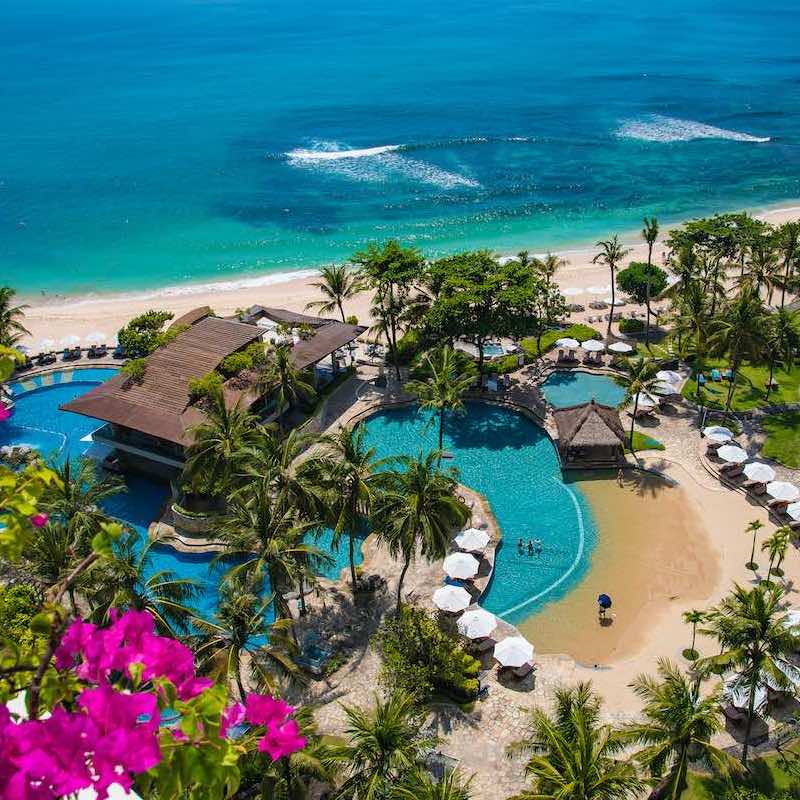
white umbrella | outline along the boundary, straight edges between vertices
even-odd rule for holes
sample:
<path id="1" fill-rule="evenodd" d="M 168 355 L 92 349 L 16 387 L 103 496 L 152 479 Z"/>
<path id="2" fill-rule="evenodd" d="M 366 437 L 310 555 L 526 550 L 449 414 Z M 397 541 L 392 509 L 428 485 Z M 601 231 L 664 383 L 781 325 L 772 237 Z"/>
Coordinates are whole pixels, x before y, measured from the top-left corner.
<path id="1" fill-rule="evenodd" d="M 715 442 L 723 442 L 730 441 L 734 436 L 733 432 L 728 428 L 720 426 L 709 426 L 703 429 L 703 435 L 708 439 Z"/>
<path id="2" fill-rule="evenodd" d="M 472 597 L 463 587 L 447 585 L 436 590 L 433 595 L 433 602 L 436 607 L 442 610 L 450 612 L 461 612 L 472 604 Z"/>
<path id="3" fill-rule="evenodd" d="M 800 521 L 800 502 L 794 502 L 787 507 L 786 512 L 792 519 L 796 521 Z"/>
<path id="4" fill-rule="evenodd" d="M 775 481 L 767 484 L 766 490 L 769 495 L 778 500 L 795 501 L 800 497 L 800 491 L 797 487 L 790 483 L 782 481 Z"/>
<path id="5" fill-rule="evenodd" d="M 616 306 L 619 306 L 621 304 L 620 300 L 616 299 L 614 299 L 613 301 L 611 297 L 607 297 L 602 301 L 604 302 L 610 306 L 612 303 Z"/>
<path id="6" fill-rule="evenodd" d="M 496 617 L 489 612 L 481 608 L 477 608 L 466 612 L 457 620 L 457 628 L 460 633 L 470 639 L 477 639 L 489 636 L 495 629 L 498 623 Z"/>
<path id="7" fill-rule="evenodd" d="M 671 370 L 661 370 L 656 373 L 656 379 L 672 384 L 680 383 L 683 379 L 679 372 Z"/>
<path id="8" fill-rule="evenodd" d="M 60 344 L 65 347 L 75 346 L 79 344 L 81 340 L 79 336 L 73 335 L 69 335 L 61 339 Z"/>
<path id="9" fill-rule="evenodd" d="M 735 676 L 725 681 L 724 688 L 724 693 L 733 707 L 740 709 L 747 709 L 749 706 L 749 687 L 741 682 Z M 767 689 L 760 683 L 756 688 L 754 699 L 754 708 L 757 712 L 767 701 Z"/>
<path id="10" fill-rule="evenodd" d="M 557 347 L 570 349 L 574 349 L 580 346 L 580 343 L 575 339 L 567 337 L 559 339 L 555 343 Z"/>
<path id="11" fill-rule="evenodd" d="M 743 470 L 746 477 L 750 480 L 766 483 L 773 481 L 775 477 L 775 470 L 770 466 L 762 462 L 754 461 L 745 465 Z"/>
<path id="12" fill-rule="evenodd" d="M 30 354 L 31 349 L 29 346 L 22 344 L 18 344 L 14 346 L 15 349 L 24 355 Z"/>
<path id="13" fill-rule="evenodd" d="M 444 560 L 443 565 L 444 571 L 449 577 L 457 579 L 469 579 L 475 577 L 479 568 L 479 561 L 473 556 L 466 553 L 452 553 Z"/>
<path id="14" fill-rule="evenodd" d="M 608 346 L 608 350 L 617 353 L 625 353 L 633 351 L 634 349 L 632 346 L 624 342 L 616 342 Z"/>
<path id="15" fill-rule="evenodd" d="M 468 551 L 484 551 L 490 540 L 490 536 L 486 531 L 474 528 L 469 528 L 455 537 L 455 542 L 461 550 Z"/>
<path id="16" fill-rule="evenodd" d="M 96 331 L 89 334 L 85 337 L 86 341 L 92 344 L 99 344 L 105 342 L 106 338 L 107 338 L 105 333 L 100 331 Z"/>
<path id="17" fill-rule="evenodd" d="M 717 450 L 717 454 L 723 461 L 739 464 L 744 463 L 748 458 L 747 452 L 743 449 L 734 445 L 724 445 Z"/>
<path id="18" fill-rule="evenodd" d="M 581 347 L 588 352 L 599 352 L 605 350 L 605 344 L 595 339 L 590 339 L 582 343 Z"/>
<path id="19" fill-rule="evenodd" d="M 648 394 L 641 392 L 634 397 L 634 403 L 638 405 L 638 410 L 645 410 L 654 408 L 658 405 L 657 401 Z"/>
<path id="20" fill-rule="evenodd" d="M 56 344 L 55 340 L 51 338 L 45 338 L 39 342 L 39 346 L 43 351 L 50 350 L 54 348 Z"/>
<path id="21" fill-rule="evenodd" d="M 603 286 L 591 286 L 587 288 L 586 292 L 593 294 L 605 294 L 610 292 L 611 288 L 610 284 Z"/>
<path id="22" fill-rule="evenodd" d="M 509 667 L 519 667 L 527 663 L 532 659 L 534 651 L 534 646 L 521 636 L 505 638 L 494 647 L 494 657 L 502 666 Z"/>
<path id="23" fill-rule="evenodd" d="M 585 290 L 580 288 L 574 287 L 570 287 L 562 290 L 562 294 L 569 297 L 573 296 L 577 296 L 583 294 Z"/>
<path id="24" fill-rule="evenodd" d="M 651 387 L 651 391 L 656 394 L 661 395 L 671 395 L 676 394 L 676 387 L 672 384 L 668 383 L 664 381 L 661 381 L 656 383 Z"/>

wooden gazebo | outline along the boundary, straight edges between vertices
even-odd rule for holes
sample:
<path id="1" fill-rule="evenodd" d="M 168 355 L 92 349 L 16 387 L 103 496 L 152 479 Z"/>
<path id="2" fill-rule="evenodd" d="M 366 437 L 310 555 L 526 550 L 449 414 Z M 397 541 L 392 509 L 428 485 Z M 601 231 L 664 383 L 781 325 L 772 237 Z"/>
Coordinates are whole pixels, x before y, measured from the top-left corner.
<path id="1" fill-rule="evenodd" d="M 624 462 L 624 448 L 626 436 L 616 408 L 596 403 L 593 399 L 588 403 L 558 409 L 553 412 L 554 419 L 558 432 L 557 444 L 563 468 L 604 468 L 615 467 Z"/>

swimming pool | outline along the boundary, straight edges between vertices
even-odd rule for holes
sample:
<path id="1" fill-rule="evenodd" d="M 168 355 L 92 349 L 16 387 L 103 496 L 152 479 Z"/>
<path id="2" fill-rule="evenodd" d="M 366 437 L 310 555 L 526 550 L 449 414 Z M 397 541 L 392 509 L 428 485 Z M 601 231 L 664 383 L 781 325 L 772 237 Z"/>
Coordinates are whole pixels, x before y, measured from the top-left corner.
<path id="1" fill-rule="evenodd" d="M 593 398 L 599 403 L 615 407 L 621 404 L 625 397 L 625 389 L 621 386 L 609 375 L 591 373 L 579 370 L 556 370 L 549 375 L 540 387 L 544 397 L 554 407 L 561 408 L 588 402 Z"/>
<path id="2" fill-rule="evenodd" d="M 563 480 L 556 452 L 547 434 L 531 420 L 509 409 L 482 403 L 466 403 L 466 414 L 448 416 L 444 447 L 455 456 L 450 463 L 459 469 L 461 482 L 484 495 L 489 502 L 502 531 L 503 541 L 497 551 L 494 576 L 481 602 L 483 607 L 513 623 L 519 622 L 540 610 L 548 602 L 564 595 L 585 573 L 597 536 L 591 511 L 581 492 Z M 375 448 L 379 457 L 425 452 L 437 446 L 438 429 L 433 415 L 415 407 L 382 410 L 365 420 L 368 444 Z M 519 539 L 542 539 L 543 547 L 540 555 L 519 554 L 517 544 Z"/>

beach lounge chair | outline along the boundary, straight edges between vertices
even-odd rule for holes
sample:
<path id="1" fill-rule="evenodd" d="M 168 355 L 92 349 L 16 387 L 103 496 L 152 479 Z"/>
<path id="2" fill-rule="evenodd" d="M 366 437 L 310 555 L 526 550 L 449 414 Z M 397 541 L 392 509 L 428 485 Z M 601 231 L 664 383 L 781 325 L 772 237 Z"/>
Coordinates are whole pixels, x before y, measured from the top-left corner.
<path id="1" fill-rule="evenodd" d="M 722 380 L 722 376 L 720 371 L 715 368 L 711 370 L 711 377 L 713 381 L 718 382 Z"/>
<path id="2" fill-rule="evenodd" d="M 723 371 L 722 376 L 725 380 L 731 381 L 733 378 L 733 374 L 731 369 L 727 369 Z"/>
<path id="3" fill-rule="evenodd" d="M 565 360 L 564 350 L 559 348 L 557 356 L 557 361 L 561 362 Z"/>
<path id="4" fill-rule="evenodd" d="M 571 349 L 570 349 L 567 356 L 567 360 L 571 362 L 576 362 L 577 360 L 576 351 Z"/>
<path id="5" fill-rule="evenodd" d="M 762 482 L 756 481 L 746 481 L 743 485 L 752 495 L 757 496 L 763 496 L 766 492 L 766 484 Z"/>
<path id="6" fill-rule="evenodd" d="M 724 471 L 725 478 L 733 478 L 741 476 L 743 473 L 743 465 L 739 464 L 726 464 L 721 468 L 721 472 Z"/>
<path id="7" fill-rule="evenodd" d="M 515 678 L 520 679 L 524 678 L 528 675 L 533 671 L 534 667 L 531 663 L 526 663 L 517 668 L 513 668 L 511 673 Z"/>
<path id="8" fill-rule="evenodd" d="M 706 383 L 706 379 L 703 373 L 700 373 L 697 379 L 698 383 L 700 386 L 704 386 Z"/>
<path id="9" fill-rule="evenodd" d="M 25 356 L 25 361 L 22 363 L 15 366 L 16 372 L 23 372 L 28 370 L 32 368 L 34 364 L 33 360 L 29 356 Z"/>
<path id="10" fill-rule="evenodd" d="M 497 392 L 498 388 L 497 380 L 493 379 L 487 379 L 486 386 L 487 390 L 493 392 Z"/>
<path id="11" fill-rule="evenodd" d="M 785 500 L 773 499 L 767 503 L 768 508 L 772 511 L 776 513 L 781 514 L 785 513 L 786 509 L 789 505 L 789 501 Z"/>
<path id="12" fill-rule="evenodd" d="M 488 696 L 490 689 L 490 670 L 484 670 L 479 673 L 478 678 L 478 686 L 477 699 L 482 700 Z"/>

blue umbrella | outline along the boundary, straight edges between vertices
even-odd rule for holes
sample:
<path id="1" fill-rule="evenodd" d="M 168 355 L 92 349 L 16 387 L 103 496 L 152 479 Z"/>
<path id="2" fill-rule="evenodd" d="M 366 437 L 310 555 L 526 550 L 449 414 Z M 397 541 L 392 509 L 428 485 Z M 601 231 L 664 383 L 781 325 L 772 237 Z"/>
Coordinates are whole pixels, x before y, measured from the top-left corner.
<path id="1" fill-rule="evenodd" d="M 598 603 L 600 607 L 604 610 L 609 609 L 612 605 L 612 601 L 609 595 L 605 594 L 600 594 L 598 597 Z"/>

